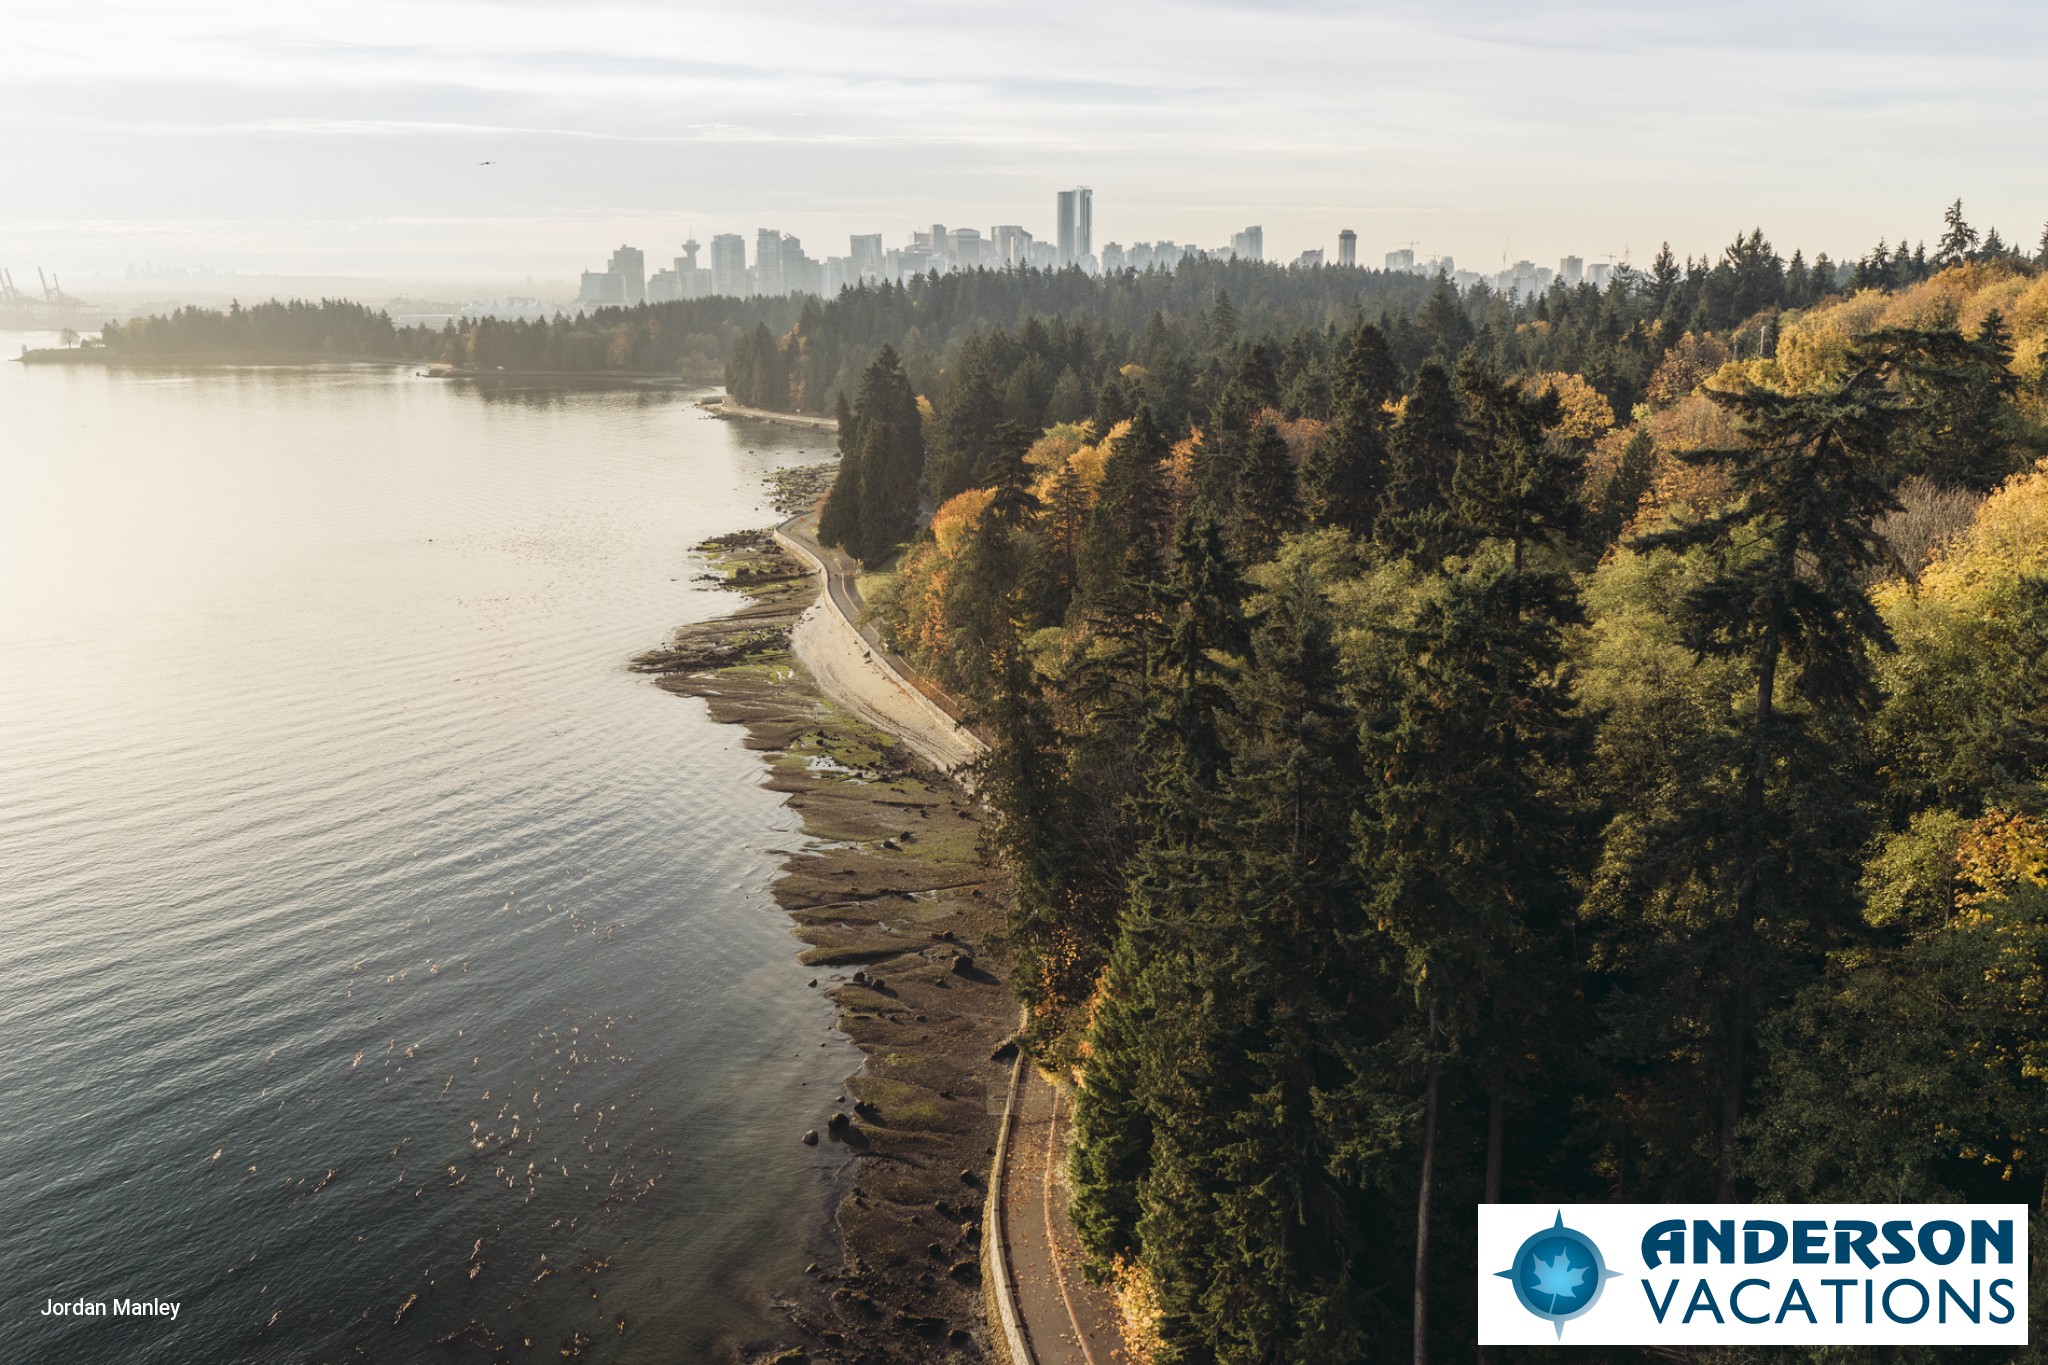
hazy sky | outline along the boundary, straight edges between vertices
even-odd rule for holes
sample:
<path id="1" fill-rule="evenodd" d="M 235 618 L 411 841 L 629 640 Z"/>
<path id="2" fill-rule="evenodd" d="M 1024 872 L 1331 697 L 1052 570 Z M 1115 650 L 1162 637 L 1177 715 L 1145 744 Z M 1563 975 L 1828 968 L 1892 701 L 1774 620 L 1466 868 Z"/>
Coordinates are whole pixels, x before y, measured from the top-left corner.
<path id="1" fill-rule="evenodd" d="M 1269 257 L 1288 257 L 1355 227 L 1364 261 L 1408 242 L 1494 269 L 1504 253 L 1552 264 L 1560 254 L 1713 250 L 1756 223 L 1781 247 L 1855 254 L 1878 236 L 1934 236 L 1942 204 L 1962 196 L 1973 221 L 2035 243 L 2048 216 L 2048 3 L 1694 2 L 1237 3 L 1147 0 L 1096 3 L 572 4 L 525 0 L 355 0 L 345 5 L 246 0 L 0 0 L 0 265 L 87 273 L 141 261 L 295 272 L 568 278 L 626 240 L 665 260 L 683 237 L 772 226 L 800 235 L 813 255 L 844 254 L 849 232 L 1016 223 L 1049 236 L 1058 187 L 1094 186 L 1097 243 L 1161 238 L 1215 245 L 1246 223 L 1263 223 Z"/>

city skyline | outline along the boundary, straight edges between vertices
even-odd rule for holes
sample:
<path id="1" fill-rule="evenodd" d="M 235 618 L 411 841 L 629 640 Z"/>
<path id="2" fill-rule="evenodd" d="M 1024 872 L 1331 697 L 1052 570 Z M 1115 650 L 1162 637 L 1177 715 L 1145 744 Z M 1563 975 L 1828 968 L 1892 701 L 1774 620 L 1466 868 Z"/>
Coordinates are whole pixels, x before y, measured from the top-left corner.
<path id="1" fill-rule="evenodd" d="M 1097 186 L 1094 240 L 1220 240 L 1258 221 L 1272 260 L 1332 248 L 1339 227 L 1484 263 L 1592 254 L 1710 253 L 1754 225 L 1787 251 L 1861 253 L 1878 223 L 1891 238 L 1936 236 L 1939 207 L 1960 195 L 1978 220 L 2032 241 L 2048 204 L 2018 176 L 2048 98 L 2037 71 L 2048 15 L 2019 3 L 1968 3 L 1934 26 L 1909 7 L 1821 3 L 1789 11 L 1725 0 L 1666 15 L 1612 2 L 1457 12 L 1386 3 L 1329 13 L 1296 7 L 1154 2 L 1109 12 L 1052 3 L 1024 23 L 931 7 L 878 27 L 856 13 L 810 4 L 772 14 L 618 4 L 572 14 L 489 0 L 421 6 L 366 0 L 354 25 L 242 0 L 192 0 L 171 10 L 98 1 L 17 16 L 0 59 L 0 117 L 14 154 L 0 224 L 0 259 L 81 277 L 141 260 L 253 272 L 568 276 L 591 240 L 658 240 L 749 217 L 808 241 L 835 241 L 895 220 L 895 205 L 944 198 L 949 222 L 1012 224 L 1046 184 Z"/>
<path id="2" fill-rule="evenodd" d="M 1080 186 L 1055 192 L 1054 241 L 1042 240 L 1021 224 L 996 224 L 984 238 L 981 229 L 933 224 L 908 230 L 900 247 L 886 246 L 887 233 L 849 233 L 847 254 L 812 256 L 798 236 L 768 227 L 757 228 L 751 266 L 743 233 L 713 234 L 711 265 L 698 264 L 700 245 L 693 235 L 681 243 L 681 253 L 648 274 L 644 251 L 628 244 L 617 247 L 603 271 L 582 271 L 574 303 L 577 309 L 668 302 L 715 296 L 835 296 L 844 288 L 904 281 L 925 274 L 981 269 L 1079 269 L 1091 275 L 1174 268 L 1185 258 L 1232 259 L 1266 263 L 1263 224 L 1251 224 L 1231 234 L 1228 243 L 1212 246 L 1171 241 L 1103 242 L 1099 256 L 1094 249 L 1092 187 Z M 1384 271 L 1442 277 L 1463 292 L 1483 283 L 1502 294 L 1530 296 L 1548 291 L 1553 285 L 1606 287 L 1618 262 L 1565 253 L 1554 270 L 1524 258 L 1493 272 L 1461 268 L 1451 253 L 1418 253 L 1414 241 L 1383 254 Z M 1337 231 L 1335 260 L 1324 247 L 1304 247 L 1288 264 L 1294 268 L 1357 267 L 1358 232 L 1348 227 Z"/>
<path id="3" fill-rule="evenodd" d="M 842 288 L 901 282 L 919 275 L 978 269 L 1078 267 L 1090 275 L 1175 268 L 1183 258 L 1236 259 L 1265 263 L 1262 225 L 1250 225 L 1232 235 L 1229 244 L 1210 247 L 1161 239 L 1156 242 L 1104 243 L 1099 256 L 1089 250 L 1092 191 L 1083 187 L 1056 194 L 1057 244 L 1038 240 L 1023 225 L 995 225 L 985 238 L 977 228 L 912 228 L 901 247 L 887 247 L 884 233 L 849 234 L 847 255 L 810 256 L 801 239 L 772 228 L 756 228 L 753 264 L 749 265 L 744 234 L 722 233 L 712 236 L 712 265 L 698 265 L 695 236 L 681 243 L 681 253 L 649 274 L 643 250 L 624 244 L 613 251 L 604 271 L 582 271 L 574 307 L 586 308 L 680 301 L 711 296 L 836 295 Z M 1565 254 L 1554 269 L 1522 258 L 1493 272 L 1460 268 L 1452 254 L 1418 254 L 1412 244 L 1385 252 L 1380 268 L 1388 272 L 1442 277 L 1463 292 L 1483 283 L 1499 293 L 1529 296 L 1546 292 L 1554 285 L 1607 287 L 1617 263 Z M 1296 268 L 1357 268 L 1357 232 L 1348 228 L 1338 231 L 1335 260 L 1321 247 L 1304 248 L 1291 262 L 1266 262 Z"/>

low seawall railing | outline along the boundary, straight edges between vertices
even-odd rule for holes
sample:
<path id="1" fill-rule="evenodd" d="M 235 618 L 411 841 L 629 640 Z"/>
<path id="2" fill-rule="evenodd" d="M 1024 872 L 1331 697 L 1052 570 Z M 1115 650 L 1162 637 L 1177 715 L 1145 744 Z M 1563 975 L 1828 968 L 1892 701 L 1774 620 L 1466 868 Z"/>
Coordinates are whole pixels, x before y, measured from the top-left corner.
<path id="1" fill-rule="evenodd" d="M 1016 1290 L 1009 1264 L 1007 1238 L 1007 1212 L 1004 1197 L 1010 1136 L 1014 1128 L 1025 1059 L 1023 1047 L 1019 1042 L 1011 1074 L 992 1165 L 985 1204 L 983 1243 L 988 1296 L 993 1302 L 990 1318 L 999 1351 L 1010 1365 L 1036 1365 L 1036 1359 L 1022 1325 L 1016 1302 Z M 1020 1016 L 1019 1031 L 1020 1036 L 1028 1020 L 1028 1011 Z"/>

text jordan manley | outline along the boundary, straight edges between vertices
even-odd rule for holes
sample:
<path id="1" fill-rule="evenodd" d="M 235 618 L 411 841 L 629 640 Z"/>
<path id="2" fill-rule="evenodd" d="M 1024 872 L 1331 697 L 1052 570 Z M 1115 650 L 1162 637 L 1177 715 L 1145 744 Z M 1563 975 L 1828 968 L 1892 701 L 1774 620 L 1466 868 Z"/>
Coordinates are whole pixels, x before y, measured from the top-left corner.
<path id="1" fill-rule="evenodd" d="M 137 1299 L 117 1298 L 111 1301 L 86 1300 L 82 1299 L 67 1301 L 48 1300 L 41 1315 L 54 1317 L 65 1316 L 153 1316 L 175 1320 L 181 1308 L 180 1302 L 157 1299 Z"/>

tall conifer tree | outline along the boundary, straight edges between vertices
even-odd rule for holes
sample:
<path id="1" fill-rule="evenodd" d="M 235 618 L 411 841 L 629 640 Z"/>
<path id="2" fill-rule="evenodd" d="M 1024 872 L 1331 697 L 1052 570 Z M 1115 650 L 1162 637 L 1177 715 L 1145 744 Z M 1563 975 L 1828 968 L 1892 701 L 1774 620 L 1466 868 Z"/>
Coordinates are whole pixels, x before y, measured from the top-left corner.
<path id="1" fill-rule="evenodd" d="M 1869 655 L 1893 642 L 1863 585 L 1887 554 L 1873 523 L 1897 505 L 1885 482 L 1903 415 L 1901 399 L 1885 384 L 1883 350 L 1864 346 L 1844 383 L 1834 390 L 1795 396 L 1755 387 L 1711 395 L 1740 421 L 1747 443 L 1739 448 L 1688 452 L 1680 458 L 1723 471 L 1734 495 L 1726 511 L 1640 539 L 1643 549 L 1706 547 L 1715 568 L 1672 607 L 1682 638 L 1699 656 L 1742 660 L 1753 685 L 1753 699 L 1722 760 L 1731 779 L 1721 805 L 1674 815 L 1651 837 L 1651 850 L 1668 876 L 1706 879 L 1719 921 L 1698 943 L 1725 984 L 1720 1054 L 1718 1195 L 1735 1198 L 1737 1132 L 1748 1092 L 1748 1057 L 1758 1014 L 1788 987 L 1799 964 L 1831 945 L 1852 909 L 1843 859 L 1853 853 L 1853 817 L 1811 822 L 1820 810 L 1848 816 L 1825 788 L 1849 765 L 1836 721 L 1864 714 L 1878 700 Z"/>
<path id="2" fill-rule="evenodd" d="M 1361 322 L 1348 340 L 1335 387 L 1333 423 L 1305 463 L 1301 478 L 1308 513 L 1317 524 L 1338 526 L 1362 536 L 1370 535 L 1387 494 L 1390 477 L 1385 405 L 1400 392 L 1399 372 L 1381 331 L 1369 323 Z"/>

